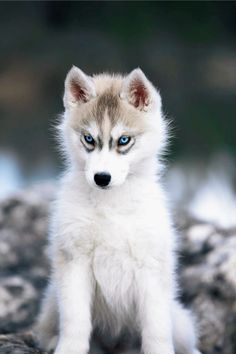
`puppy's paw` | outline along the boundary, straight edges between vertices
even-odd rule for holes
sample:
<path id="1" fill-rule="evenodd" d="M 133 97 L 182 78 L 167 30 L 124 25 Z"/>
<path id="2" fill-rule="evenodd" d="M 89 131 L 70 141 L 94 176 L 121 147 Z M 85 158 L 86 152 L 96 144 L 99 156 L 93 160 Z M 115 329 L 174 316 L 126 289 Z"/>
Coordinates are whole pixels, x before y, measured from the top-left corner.
<path id="1" fill-rule="evenodd" d="M 81 345 L 81 343 L 78 343 L 74 341 L 70 341 L 62 342 L 59 341 L 59 342 L 55 351 L 54 354 L 88 354 L 89 348 Z"/>

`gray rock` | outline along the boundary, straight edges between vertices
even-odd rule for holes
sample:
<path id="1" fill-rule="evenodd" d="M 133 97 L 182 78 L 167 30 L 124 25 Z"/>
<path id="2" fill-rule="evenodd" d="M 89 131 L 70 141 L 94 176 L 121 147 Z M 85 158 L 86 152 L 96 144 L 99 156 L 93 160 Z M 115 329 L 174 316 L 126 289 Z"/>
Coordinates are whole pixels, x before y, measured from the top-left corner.
<path id="1" fill-rule="evenodd" d="M 20 330 L 27 330 L 32 325 L 39 306 L 39 299 L 45 286 L 49 269 L 46 254 L 46 238 L 48 223 L 49 202 L 53 192 L 45 194 L 43 189 L 40 191 L 34 190 L 25 191 L 13 197 L 3 201 L 0 205 L 0 333 L 18 332 Z"/>
<path id="2" fill-rule="evenodd" d="M 33 336 L 29 333 L 23 333 L 25 334 L 4 335 L 0 335 L 0 353 L 3 354 L 46 354 L 39 350 L 35 345 L 34 339 Z"/>
<path id="3" fill-rule="evenodd" d="M 227 230 L 219 229 L 213 225 L 208 225 L 196 220 L 192 220 L 191 224 L 185 225 L 182 229 L 183 238 L 181 248 L 181 269 L 182 297 L 183 301 L 193 309 L 196 315 L 200 334 L 199 338 L 200 348 L 203 353 L 212 354 L 220 353 L 229 354 L 234 354 L 236 351 L 236 344 L 235 340 L 236 330 L 236 259 L 235 255 L 236 249 L 236 229 Z M 188 219 L 187 214 L 184 219 Z"/>

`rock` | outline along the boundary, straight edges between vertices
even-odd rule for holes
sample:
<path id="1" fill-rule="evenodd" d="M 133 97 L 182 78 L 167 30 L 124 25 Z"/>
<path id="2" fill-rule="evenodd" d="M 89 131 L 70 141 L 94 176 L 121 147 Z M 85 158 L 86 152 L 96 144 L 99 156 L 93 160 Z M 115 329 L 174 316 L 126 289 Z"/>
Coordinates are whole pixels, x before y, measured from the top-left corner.
<path id="1" fill-rule="evenodd" d="M 236 229 L 219 229 L 213 225 L 207 225 L 200 221 L 192 221 L 191 225 L 187 224 L 182 228 L 183 237 L 181 251 L 181 269 L 182 297 L 183 301 L 193 309 L 196 315 L 200 334 L 199 339 L 200 349 L 203 353 L 212 354 L 220 353 L 228 354 L 232 354 L 236 352 L 236 344 L 234 338 L 236 334 L 236 259 L 235 255 L 236 249 Z M 189 216 L 185 215 L 186 221 Z"/>
<path id="2" fill-rule="evenodd" d="M 5 335 L 0 335 L 0 353 L 3 354 L 45 354 L 36 347 L 35 344 L 33 336 L 29 333 L 28 333 L 23 334 Z"/>
<path id="3" fill-rule="evenodd" d="M 0 207 L 0 331 L 0 354 L 12 353 L 19 354 L 43 354 L 37 347 L 33 337 L 29 332 L 39 310 L 39 305 L 47 279 L 49 268 L 46 253 L 46 239 L 48 224 L 49 203 L 53 198 L 54 190 L 49 187 L 27 190 L 1 202 Z M 181 235 L 179 276 L 182 290 L 180 296 L 183 302 L 194 310 L 200 330 L 199 341 L 199 348 L 203 353 L 212 354 L 236 354 L 236 344 L 235 340 L 236 328 L 236 229 L 220 229 L 216 226 L 203 221 L 194 219 L 185 212 L 176 222 Z"/>
<path id="4" fill-rule="evenodd" d="M 43 187 L 40 192 L 36 189 L 25 191 L 8 199 L 1 202 L 0 207 L 0 267 L 1 271 L 0 276 L 0 333 L 18 332 L 30 328 L 38 311 L 39 303 L 43 290 L 45 286 L 48 273 L 48 263 L 46 255 L 46 239 L 48 223 L 49 202 L 52 196 L 52 192 L 46 194 Z"/>

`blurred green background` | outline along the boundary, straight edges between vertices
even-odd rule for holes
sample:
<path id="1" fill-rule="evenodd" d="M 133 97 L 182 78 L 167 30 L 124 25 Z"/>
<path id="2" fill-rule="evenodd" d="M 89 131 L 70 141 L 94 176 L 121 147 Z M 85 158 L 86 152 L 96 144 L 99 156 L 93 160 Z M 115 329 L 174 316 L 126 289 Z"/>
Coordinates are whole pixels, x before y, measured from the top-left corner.
<path id="1" fill-rule="evenodd" d="M 208 161 L 217 154 L 230 155 L 233 162 L 236 151 L 236 2 L 171 2 L 127 1 L 47 2 L 2 2 L 0 4 L 0 164 L 0 197 L 17 188 L 36 181 L 54 178 L 62 168 L 55 145 L 53 126 L 57 116 L 63 109 L 62 103 L 63 83 L 67 71 L 73 63 L 89 74 L 105 71 L 126 73 L 139 66 L 159 89 L 163 97 L 164 111 L 167 117 L 172 120 L 174 138 L 169 151 L 170 164 L 177 161 Z"/>

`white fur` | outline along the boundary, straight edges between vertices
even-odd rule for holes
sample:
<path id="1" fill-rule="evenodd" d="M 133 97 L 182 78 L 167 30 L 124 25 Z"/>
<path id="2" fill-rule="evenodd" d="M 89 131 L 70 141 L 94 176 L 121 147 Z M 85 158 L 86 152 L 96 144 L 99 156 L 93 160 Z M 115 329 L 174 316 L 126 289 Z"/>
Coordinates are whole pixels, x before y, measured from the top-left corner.
<path id="1" fill-rule="evenodd" d="M 140 334 L 143 354 L 196 354 L 196 341 L 190 314 L 179 305 L 176 299 L 175 266 L 175 233 L 171 225 L 164 194 L 157 177 L 159 165 L 155 154 L 163 149 L 166 135 L 165 123 L 161 113 L 160 96 L 140 70 L 134 74 L 140 76 L 150 93 L 149 105 L 141 117 L 146 120 L 145 130 L 128 154 L 120 155 L 114 150 L 110 150 L 106 140 L 101 151 L 97 149 L 90 153 L 86 152 L 82 146 L 76 132 L 70 128 L 71 107 L 67 109 L 61 127 L 66 154 L 70 159 L 69 167 L 62 180 L 53 212 L 50 239 L 50 253 L 52 265 L 51 283 L 46 294 L 37 330 L 41 345 L 46 349 L 50 347 L 57 327 L 57 312 L 59 316 L 59 338 L 56 348 L 55 354 L 88 354 L 92 329 L 97 328 L 105 337 L 117 337 L 124 328 L 128 328 L 133 335 Z M 107 170 L 112 176 L 110 188 L 104 190 L 96 186 L 93 179 L 94 173 Z M 116 140 L 127 127 L 120 122 L 111 129 L 110 135 Z M 123 105 L 131 105 L 126 101 L 127 89 L 126 78 L 120 78 L 122 90 L 126 90 L 121 99 Z M 95 137 L 99 132 L 99 128 L 92 120 L 88 131 Z M 97 86 L 101 84 L 101 77 L 97 77 Z M 92 89 L 96 89 L 96 77 Z"/>

